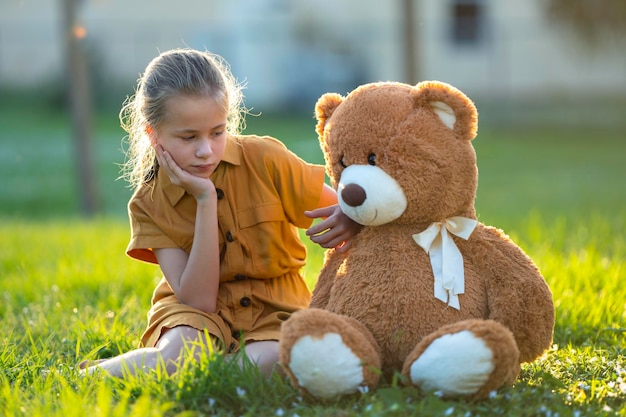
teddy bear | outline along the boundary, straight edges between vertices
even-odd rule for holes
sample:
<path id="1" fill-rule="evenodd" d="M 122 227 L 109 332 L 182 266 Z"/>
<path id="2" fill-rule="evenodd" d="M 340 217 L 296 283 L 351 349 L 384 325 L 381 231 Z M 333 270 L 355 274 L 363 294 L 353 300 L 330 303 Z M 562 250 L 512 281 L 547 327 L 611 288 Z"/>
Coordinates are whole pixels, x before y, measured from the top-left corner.
<path id="1" fill-rule="evenodd" d="M 478 222 L 474 203 L 478 180 L 476 154 L 471 142 L 477 134 L 477 111 L 473 102 L 459 89 L 440 81 L 426 81 L 413 85 L 396 82 L 378 82 L 361 85 L 346 96 L 325 92 L 315 105 L 316 129 L 326 164 L 326 169 L 343 213 L 364 226 L 345 253 L 328 249 L 308 308 L 293 313 L 282 325 L 278 360 L 291 382 L 305 393 L 323 399 L 374 389 L 384 377 L 401 375 L 399 379 L 424 391 L 452 398 L 481 399 L 518 379 L 521 363 L 533 361 L 551 345 L 554 325 L 554 309 L 551 291 L 534 261 L 501 230 Z"/>

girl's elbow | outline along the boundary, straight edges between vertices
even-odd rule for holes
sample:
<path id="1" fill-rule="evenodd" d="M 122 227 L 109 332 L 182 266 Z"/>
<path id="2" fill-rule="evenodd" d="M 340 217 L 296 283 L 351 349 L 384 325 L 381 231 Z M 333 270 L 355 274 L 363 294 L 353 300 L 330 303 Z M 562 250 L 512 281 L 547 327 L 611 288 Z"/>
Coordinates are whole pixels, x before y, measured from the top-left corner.
<path id="1" fill-rule="evenodd" d="M 208 302 L 210 303 L 205 303 L 204 308 L 201 310 L 209 314 L 215 313 L 217 309 L 216 303 L 214 302 Z"/>
<path id="2" fill-rule="evenodd" d="M 185 297 L 180 297 L 179 301 L 184 304 L 208 314 L 215 313 L 217 308 L 216 300 L 208 299 L 209 297 L 198 298 L 193 295 Z"/>
<path id="3" fill-rule="evenodd" d="M 215 301 L 199 300 L 193 305 L 191 306 L 208 314 L 211 314 L 216 312 L 216 303 Z"/>

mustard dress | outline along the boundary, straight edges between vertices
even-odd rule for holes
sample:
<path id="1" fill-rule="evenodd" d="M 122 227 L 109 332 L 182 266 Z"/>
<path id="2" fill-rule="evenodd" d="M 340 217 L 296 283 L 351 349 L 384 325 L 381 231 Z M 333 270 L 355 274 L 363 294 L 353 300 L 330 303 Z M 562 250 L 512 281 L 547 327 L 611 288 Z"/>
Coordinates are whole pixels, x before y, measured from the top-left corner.
<path id="1" fill-rule="evenodd" d="M 155 346 L 164 330 L 183 325 L 206 331 L 218 339 L 227 352 L 237 351 L 242 341 L 278 340 L 281 324 L 293 312 L 308 306 L 310 301 L 310 291 L 301 275 L 301 270 L 305 263 L 306 249 L 298 236 L 298 228 L 308 228 L 313 220 L 304 215 L 304 211 L 316 208 L 320 200 L 324 179 L 324 166 L 307 163 L 288 150 L 281 142 L 270 137 L 246 136 L 229 136 L 222 161 L 211 177 L 217 191 L 220 258 L 220 282 L 215 313 L 207 313 L 179 302 L 165 278 L 161 279 L 153 293 L 152 305 L 148 313 L 148 325 L 141 339 L 141 345 L 149 347 Z M 126 252 L 130 257 L 150 263 L 157 263 L 153 248 L 181 248 L 189 253 L 193 242 L 196 203 L 195 198 L 171 182 L 161 169 L 155 178 L 137 189 L 128 205 L 132 236 Z"/>

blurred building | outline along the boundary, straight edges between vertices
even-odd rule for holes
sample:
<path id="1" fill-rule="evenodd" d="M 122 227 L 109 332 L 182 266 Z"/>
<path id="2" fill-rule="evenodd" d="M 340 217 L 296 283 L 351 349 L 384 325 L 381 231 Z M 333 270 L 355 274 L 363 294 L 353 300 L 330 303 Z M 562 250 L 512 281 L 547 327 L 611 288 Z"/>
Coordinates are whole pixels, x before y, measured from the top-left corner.
<path id="1" fill-rule="evenodd" d="M 247 82 L 247 104 L 258 109 L 282 107 L 311 109 L 316 98 L 325 91 L 346 93 L 360 83 L 381 80 L 405 81 L 412 78 L 405 74 L 402 1 L 352 0 L 79 0 L 80 35 L 100 85 L 106 89 L 123 86 L 127 93 L 147 63 L 160 51 L 184 46 L 210 50 L 226 57 L 239 80 Z M 614 95 L 626 93 L 626 55 L 618 42 L 605 42 L 592 48 L 581 42 L 568 29 L 547 20 L 542 0 L 415 0 L 416 79 L 436 79 L 452 83 L 472 96 L 502 99 L 545 96 L 585 97 L 589 95 Z M 62 79 L 64 71 L 62 0 L 0 0 L 0 87 L 34 86 Z"/>

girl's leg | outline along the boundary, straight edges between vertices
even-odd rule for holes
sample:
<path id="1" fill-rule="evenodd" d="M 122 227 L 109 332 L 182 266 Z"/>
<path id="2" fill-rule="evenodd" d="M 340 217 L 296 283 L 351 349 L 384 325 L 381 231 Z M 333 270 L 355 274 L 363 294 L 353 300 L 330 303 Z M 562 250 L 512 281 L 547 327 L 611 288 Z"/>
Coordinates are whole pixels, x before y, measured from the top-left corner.
<path id="1" fill-rule="evenodd" d="M 159 340 L 156 347 L 136 349 L 115 357 L 97 362 L 93 365 L 81 370 L 82 374 L 90 374 L 99 370 L 103 370 L 113 376 L 122 377 L 128 373 L 134 374 L 138 371 L 155 369 L 161 361 L 165 364 L 168 374 L 174 373 L 177 369 L 181 358 L 186 349 L 191 350 L 193 357 L 198 360 L 201 354 L 209 349 L 209 344 L 215 346 L 210 335 L 208 340 L 203 332 L 187 326 L 177 326 L 165 332 Z M 261 373 L 269 377 L 273 371 L 282 376 L 285 375 L 278 363 L 279 358 L 278 349 L 279 341 L 256 341 L 245 344 L 245 352 L 248 359 L 259 367 Z"/>
<path id="2" fill-rule="evenodd" d="M 90 374 L 98 370 L 103 370 L 115 377 L 122 377 L 128 373 L 134 374 L 138 371 L 155 369 L 160 362 L 164 363 L 168 374 L 175 372 L 179 365 L 179 361 L 186 349 L 190 349 L 194 358 L 198 359 L 202 353 L 207 351 L 212 343 L 211 336 L 208 341 L 204 333 L 188 326 L 178 326 L 166 331 L 159 340 L 155 348 L 140 348 L 100 362 L 80 371 L 84 374 Z"/>
<path id="3" fill-rule="evenodd" d="M 279 342 L 277 341 L 256 341 L 254 342 L 250 342 L 245 345 L 245 353 L 248 358 L 259 367 L 261 373 L 269 377 L 272 372 L 277 372 L 279 375 L 284 376 L 282 369 L 278 364 L 279 356 L 278 350 Z"/>

